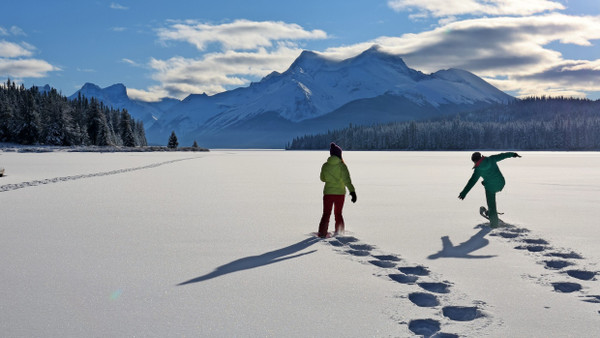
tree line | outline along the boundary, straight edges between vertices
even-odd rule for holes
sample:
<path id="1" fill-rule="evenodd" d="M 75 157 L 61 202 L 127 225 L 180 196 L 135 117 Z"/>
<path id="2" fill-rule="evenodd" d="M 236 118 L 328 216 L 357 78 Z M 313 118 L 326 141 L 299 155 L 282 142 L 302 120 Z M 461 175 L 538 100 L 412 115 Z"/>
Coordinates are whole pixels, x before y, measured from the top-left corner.
<path id="1" fill-rule="evenodd" d="M 500 150 L 505 149 L 528 150 L 600 150 L 600 101 L 592 101 L 584 99 L 533 97 L 513 102 L 507 105 L 495 105 L 480 111 L 458 114 L 450 118 L 424 121 L 399 122 L 366 126 L 351 126 L 321 134 L 296 137 L 287 145 L 286 149 L 326 149 L 332 141 L 346 149 L 361 150 L 464 150 L 481 149 Z"/>
<path id="2" fill-rule="evenodd" d="M 30 145 L 32 144 L 66 146 L 84 145 L 138 147 L 147 145 L 143 122 L 134 120 L 125 109 L 121 110 L 106 106 L 94 98 L 89 99 L 79 94 L 76 99 L 70 100 L 53 88 L 48 91 L 40 92 L 38 88 L 34 86 L 28 89 L 15 83 L 8 79 L 6 83 L 0 85 L 0 142 L 7 142 Z"/>

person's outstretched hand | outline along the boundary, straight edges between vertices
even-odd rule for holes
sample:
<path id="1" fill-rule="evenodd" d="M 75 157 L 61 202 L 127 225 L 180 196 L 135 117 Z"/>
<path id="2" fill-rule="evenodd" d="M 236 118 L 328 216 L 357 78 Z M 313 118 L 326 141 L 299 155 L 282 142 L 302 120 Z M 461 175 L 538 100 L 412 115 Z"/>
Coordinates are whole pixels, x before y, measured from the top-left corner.
<path id="1" fill-rule="evenodd" d="M 461 193 L 460 193 L 458 197 L 460 200 L 465 200 L 463 199 L 467 196 L 465 195 Z"/>
<path id="2" fill-rule="evenodd" d="M 518 153 L 514 153 L 513 157 L 517 157 L 521 158 L 522 156 L 521 157 Z"/>
<path id="3" fill-rule="evenodd" d="M 354 204 L 357 200 L 357 197 L 355 192 L 350 192 L 351 198 L 352 196 L 351 200 Z"/>

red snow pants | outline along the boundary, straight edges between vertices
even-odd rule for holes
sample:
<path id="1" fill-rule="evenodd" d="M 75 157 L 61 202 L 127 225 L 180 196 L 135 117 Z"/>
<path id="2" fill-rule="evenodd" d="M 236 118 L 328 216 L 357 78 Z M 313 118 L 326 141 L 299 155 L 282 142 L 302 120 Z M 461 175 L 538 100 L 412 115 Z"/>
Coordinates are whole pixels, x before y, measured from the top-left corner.
<path id="1" fill-rule="evenodd" d="M 345 227 L 344 222 L 342 215 L 342 211 L 345 199 L 345 195 L 324 195 L 323 200 L 323 212 L 321 220 L 319 225 L 319 229 L 318 233 L 320 237 L 326 237 L 328 230 L 329 222 L 332 210 L 332 208 L 334 212 L 335 224 L 335 233 L 343 232 Z"/>

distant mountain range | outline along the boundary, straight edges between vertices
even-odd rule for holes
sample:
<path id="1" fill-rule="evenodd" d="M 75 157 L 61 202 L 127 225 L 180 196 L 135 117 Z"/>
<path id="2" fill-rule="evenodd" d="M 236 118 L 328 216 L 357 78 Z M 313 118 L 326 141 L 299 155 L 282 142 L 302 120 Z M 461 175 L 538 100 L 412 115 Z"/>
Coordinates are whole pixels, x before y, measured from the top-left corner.
<path id="1" fill-rule="evenodd" d="M 304 51 L 284 73 L 273 72 L 261 80 L 248 86 L 209 96 L 205 94 L 192 94 L 181 101 L 167 98 L 157 102 L 146 102 L 129 99 L 124 85 L 118 84 L 103 89 L 88 83 L 69 98 L 76 98 L 79 93 L 88 97 L 94 97 L 116 108 L 127 109 L 133 118 L 144 121 L 149 144 L 166 144 L 171 131 L 175 131 L 181 145 L 191 145 L 195 139 L 203 147 L 282 148 L 295 137 L 346 127 L 350 124 L 361 125 L 396 121 L 421 120 L 481 108 L 487 105 L 512 102 L 514 98 L 499 90 L 470 72 L 457 69 L 442 70 L 428 75 L 408 67 L 400 57 L 383 52 L 377 47 L 372 47 L 355 57 L 340 61 L 328 59 L 314 52 Z"/>

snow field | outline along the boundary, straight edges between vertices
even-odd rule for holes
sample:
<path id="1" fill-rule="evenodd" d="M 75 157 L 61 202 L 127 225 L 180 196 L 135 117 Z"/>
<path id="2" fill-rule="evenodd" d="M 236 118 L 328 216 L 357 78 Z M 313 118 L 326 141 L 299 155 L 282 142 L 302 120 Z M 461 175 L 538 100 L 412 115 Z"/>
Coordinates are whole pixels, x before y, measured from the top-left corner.
<path id="1" fill-rule="evenodd" d="M 0 331 L 9 336 L 263 336 L 404 337 L 416 334 L 446 336 L 585 336 L 600 329 L 600 290 L 596 276 L 600 254 L 595 217 L 600 179 L 596 170 L 600 155 L 593 153 L 522 153 L 523 158 L 499 162 L 508 184 L 498 196 L 498 205 L 510 227 L 490 230 L 477 213 L 484 200 L 483 188 L 478 184 L 463 202 L 456 198 L 471 174 L 469 153 L 344 152 L 358 194 L 356 205 L 347 200 L 344 211 L 348 232 L 344 237 L 319 240 L 308 235 L 316 230 L 321 211 L 322 185 L 317 174 L 328 153 L 324 152 L 247 151 L 220 150 L 199 154 L 179 153 L 101 154 L 55 152 L 39 154 L 1 153 L 0 165 L 8 171 L 0 180 L 0 203 L 11 206 L 2 210 L 0 253 L 3 257 L 0 295 L 3 300 Z M 35 181 L 47 181 L 36 186 L 22 183 Z M 18 188 L 1 190 L 7 184 Z M 52 179 L 81 176 L 71 180 Z"/>

